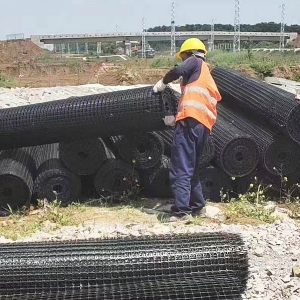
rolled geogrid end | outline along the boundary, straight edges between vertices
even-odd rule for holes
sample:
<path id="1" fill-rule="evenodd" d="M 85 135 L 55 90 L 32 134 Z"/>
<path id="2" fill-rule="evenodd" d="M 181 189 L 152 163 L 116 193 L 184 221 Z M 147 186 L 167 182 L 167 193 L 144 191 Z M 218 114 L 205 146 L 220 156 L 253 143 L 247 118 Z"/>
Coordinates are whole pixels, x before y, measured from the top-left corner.
<path id="1" fill-rule="evenodd" d="M 101 167 L 97 173 L 94 179 L 94 185 L 98 194 L 103 195 L 109 196 L 108 195 L 122 194 L 127 191 L 139 184 L 140 179 L 138 174 L 134 168 L 130 165 L 120 160 L 116 159 L 108 159 Z"/>
<path id="2" fill-rule="evenodd" d="M 61 201 L 62 204 L 67 204 L 73 201 L 77 201 L 80 197 L 81 191 L 81 181 L 79 176 L 71 172 L 64 167 L 58 159 L 50 159 L 41 164 L 37 172 L 37 177 L 34 184 L 35 193 L 39 199 L 46 199 L 50 202 L 56 200 Z"/>
<path id="3" fill-rule="evenodd" d="M 133 166 L 137 169 L 148 169 L 155 166 L 159 163 L 164 152 L 164 146 L 163 141 L 159 135 L 155 133 L 151 132 L 152 133 L 139 134 L 125 135 L 117 142 L 116 146 L 120 155 L 121 159 L 125 162 Z"/>
<path id="4" fill-rule="evenodd" d="M 214 202 L 219 202 L 222 200 L 221 197 L 221 193 L 226 193 L 231 187 L 231 181 L 229 176 L 221 169 L 217 167 L 210 165 L 205 168 L 201 168 L 200 171 L 200 179 L 202 187 L 203 195 L 206 200 Z"/>
<path id="5" fill-rule="evenodd" d="M 163 155 L 160 163 L 155 167 L 140 173 L 141 180 L 143 187 L 143 192 L 149 196 L 158 197 L 172 197 L 173 195 L 172 190 L 170 185 L 169 174 L 169 170 L 170 160 L 167 156 Z"/>
<path id="6" fill-rule="evenodd" d="M 224 119 L 223 117 L 219 116 L 215 125 L 212 131 L 212 137 L 214 142 L 215 148 L 214 162 L 225 171 L 228 175 L 236 177 L 242 177 L 247 175 L 251 173 L 256 167 L 259 161 L 259 151 L 258 146 L 254 139 L 249 135 L 240 130 Z"/>
<path id="7" fill-rule="evenodd" d="M 90 175 L 96 173 L 106 159 L 106 151 L 104 146 L 100 139 L 97 138 L 93 139 L 86 139 L 59 143 L 59 156 L 61 160 L 68 169 L 74 173 L 78 175 Z"/>
<path id="8" fill-rule="evenodd" d="M 213 278 L 224 278 L 223 282 L 227 282 L 225 278 L 235 277 L 237 284 L 243 289 L 247 283 L 249 272 L 248 254 L 243 239 L 237 234 L 211 232 L 205 233 L 190 234 L 131 237 L 111 239 L 102 239 L 74 241 L 27 243 L 1 244 L 0 259 L 0 285 L 1 295 L 17 295 L 35 293 L 75 292 L 79 290 L 91 290 L 95 287 L 104 287 L 108 285 L 121 285 L 130 287 L 135 284 L 140 285 L 147 281 L 162 282 L 171 278 L 180 281 L 186 277 Z"/>
<path id="9" fill-rule="evenodd" d="M 8 214 L 10 210 L 15 211 L 24 207 L 28 206 L 30 202 L 33 190 L 33 179 L 32 175 L 27 167 L 23 164 L 17 161 L 12 159 L 7 158 L 0 161 L 0 214 L 4 215 Z"/>
<path id="10" fill-rule="evenodd" d="M 293 140 L 298 143 L 300 143 L 300 105 L 299 105 L 296 107 L 291 111 L 286 125 L 288 133 Z"/>

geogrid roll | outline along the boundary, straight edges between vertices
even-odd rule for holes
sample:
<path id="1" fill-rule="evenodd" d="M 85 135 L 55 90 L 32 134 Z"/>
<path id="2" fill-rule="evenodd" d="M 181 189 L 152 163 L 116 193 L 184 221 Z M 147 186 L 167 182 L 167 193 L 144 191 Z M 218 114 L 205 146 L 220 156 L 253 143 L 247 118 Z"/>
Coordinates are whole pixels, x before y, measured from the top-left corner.
<path id="1" fill-rule="evenodd" d="M 120 137 L 114 137 L 110 138 L 115 142 L 115 147 L 122 160 L 126 163 L 133 166 L 134 168 L 139 170 L 148 169 L 153 167 L 159 163 L 164 152 L 164 146 L 163 141 L 157 133 L 151 132 L 140 134 L 132 133 L 129 135 L 124 135 Z"/>
<path id="2" fill-rule="evenodd" d="M 182 276 L 179 278 L 172 276 L 168 276 L 160 281 L 146 280 L 140 282 L 129 284 L 108 284 L 95 287 L 91 287 L 87 289 L 74 289 L 70 291 L 45 293 L 36 293 L 32 294 L 7 296 L 2 299 L 9 300 L 25 300 L 30 299 L 49 300 L 53 299 L 60 300 L 84 300 L 88 299 L 93 300 L 134 300 L 132 299 L 155 300 L 177 299 L 186 300 L 194 299 L 213 300 L 242 300 L 242 295 L 243 287 L 239 284 L 238 279 L 233 276 L 216 276 L 212 277 L 206 276 L 193 275 L 191 276 Z"/>
<path id="3" fill-rule="evenodd" d="M 299 169 L 300 163 L 300 146 L 295 142 L 283 134 L 275 131 L 270 127 L 248 117 L 239 109 L 234 109 L 225 104 L 220 103 L 218 107 L 218 112 L 220 116 L 242 131 L 250 135 L 257 143 L 260 153 L 260 164 L 271 173 L 275 174 L 281 174 L 285 176 L 295 172 L 295 171 Z"/>
<path id="4" fill-rule="evenodd" d="M 211 73 L 222 95 L 224 102 L 230 102 L 235 106 L 241 107 L 244 111 L 253 113 L 258 118 L 262 118 L 282 132 L 292 138 L 295 142 L 300 142 L 300 102 L 295 100 L 295 95 L 269 84 L 250 78 L 235 70 L 223 67 L 215 67 Z"/>
<path id="5" fill-rule="evenodd" d="M 115 239 L 93 240 L 35 243 L 24 243 L 4 244 L 0 252 L 0 295 L 19 295 L 33 293 L 70 292 L 80 289 L 89 289 L 95 287 L 100 287 L 104 285 L 117 285 L 132 286 L 136 284 L 140 285 L 147 280 L 154 282 L 162 282 L 167 278 L 174 278 L 178 280 L 187 276 L 198 276 L 202 278 L 214 278 L 235 276 L 238 285 L 243 289 L 247 283 L 249 266 L 247 252 L 242 238 L 238 234 L 220 233 L 200 233 L 196 234 L 188 234 L 132 238 L 128 237 Z M 215 287 L 211 287 L 212 292 Z"/>
<path id="6" fill-rule="evenodd" d="M 173 195 L 172 190 L 170 186 L 169 175 L 169 170 L 170 160 L 167 156 L 163 155 L 159 164 L 152 168 L 147 170 L 143 170 L 140 174 L 141 181 L 143 188 L 143 192 L 149 196 L 158 197 L 172 197 Z"/>
<path id="7" fill-rule="evenodd" d="M 139 184 L 140 180 L 139 176 L 137 172 L 134 167 L 118 159 L 107 159 L 96 174 L 94 180 L 94 185 L 98 195 L 103 196 L 123 195 L 123 193 L 134 188 Z"/>
<path id="8" fill-rule="evenodd" d="M 45 161 L 40 165 L 37 172 L 37 176 L 34 183 L 34 189 L 37 199 L 46 199 L 50 202 L 56 200 L 60 201 L 64 205 L 68 204 L 73 201 L 76 202 L 80 198 L 81 192 L 81 181 L 79 176 L 71 172 L 63 166 L 59 159 L 53 158 Z"/>
<path id="9" fill-rule="evenodd" d="M 217 120 L 212 130 L 212 136 L 215 147 L 215 153 L 213 161 L 216 164 L 225 171 L 228 175 L 236 177 L 242 177 L 251 173 L 257 165 L 259 160 L 259 149 L 254 139 L 248 134 L 240 130 L 224 119 L 222 116 L 218 116 Z"/>
<path id="10" fill-rule="evenodd" d="M 229 176 L 221 169 L 217 167 L 211 165 L 205 168 L 201 168 L 199 173 L 204 197 L 207 201 L 218 202 L 222 201 L 221 197 L 221 193 L 225 193 L 229 190 L 231 189 L 231 180 Z"/>
<path id="11" fill-rule="evenodd" d="M 206 140 L 202 154 L 200 157 L 199 162 L 199 167 L 204 167 L 208 165 L 209 165 L 214 156 L 214 152 L 215 150 L 213 140 L 211 136 L 208 136 L 207 140 Z M 156 133 L 163 139 L 164 145 L 164 154 L 169 157 L 171 157 L 171 151 L 173 140 L 173 129 L 168 129 L 170 130 L 157 131 Z"/>
<path id="12" fill-rule="evenodd" d="M 175 114 L 174 108 L 176 107 L 177 99 L 173 98 L 173 93 L 167 88 L 165 92 L 154 94 L 151 86 L 122 91 L 118 91 L 72 98 L 36 104 L 3 109 L 0 110 L 0 138 L 1 142 L 0 149 L 6 149 L 76 140 L 84 138 L 89 138 L 128 134 L 132 132 L 147 132 L 167 129 L 162 118 L 168 114 Z"/>
<path id="13" fill-rule="evenodd" d="M 59 156 L 64 165 L 72 172 L 78 175 L 90 175 L 96 173 L 100 168 L 103 163 L 106 159 L 105 147 L 102 142 L 99 138 L 94 138 L 92 139 L 85 139 L 68 142 L 69 141 L 59 143 Z"/>
<path id="14" fill-rule="evenodd" d="M 14 149 L 10 150 L 2 151 L 0 155 L 0 215 L 7 215 L 10 210 L 14 211 L 28 206 L 32 197 L 33 189 L 33 185 L 36 169 L 35 163 L 28 149 Z"/>

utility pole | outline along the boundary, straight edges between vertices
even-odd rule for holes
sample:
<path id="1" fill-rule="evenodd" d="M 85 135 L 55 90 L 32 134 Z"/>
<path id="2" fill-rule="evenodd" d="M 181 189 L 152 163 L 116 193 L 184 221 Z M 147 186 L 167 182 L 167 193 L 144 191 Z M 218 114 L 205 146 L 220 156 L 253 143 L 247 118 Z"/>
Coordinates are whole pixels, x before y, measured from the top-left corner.
<path id="1" fill-rule="evenodd" d="M 146 42 L 145 27 L 145 20 L 143 17 L 142 22 L 142 58 L 146 58 Z"/>
<path id="2" fill-rule="evenodd" d="M 280 52 L 284 50 L 285 44 L 284 38 L 285 28 L 285 4 L 282 4 L 281 9 L 282 7 L 281 16 L 281 26 L 280 37 L 280 41 L 279 50 Z"/>
<path id="3" fill-rule="evenodd" d="M 175 30 L 176 32 L 175 23 L 175 2 L 172 2 L 171 19 L 171 56 L 174 56 L 176 52 L 176 41 Z"/>
<path id="4" fill-rule="evenodd" d="M 234 27 L 234 35 L 233 50 L 234 52 L 239 51 L 240 51 L 240 0 L 235 0 L 235 10 Z"/>
<path id="5" fill-rule="evenodd" d="M 211 51 L 215 50 L 214 49 L 214 20 L 212 20 L 211 27 Z"/>

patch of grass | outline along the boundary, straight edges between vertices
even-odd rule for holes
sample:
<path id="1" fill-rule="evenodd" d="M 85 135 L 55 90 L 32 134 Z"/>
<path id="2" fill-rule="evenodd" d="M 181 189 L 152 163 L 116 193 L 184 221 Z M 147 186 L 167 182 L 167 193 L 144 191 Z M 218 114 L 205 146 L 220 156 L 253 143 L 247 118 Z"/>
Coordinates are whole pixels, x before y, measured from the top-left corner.
<path id="1" fill-rule="evenodd" d="M 0 74 L 0 87 L 5 88 L 11 88 L 16 86 L 16 82 L 15 79 L 5 75 Z"/>

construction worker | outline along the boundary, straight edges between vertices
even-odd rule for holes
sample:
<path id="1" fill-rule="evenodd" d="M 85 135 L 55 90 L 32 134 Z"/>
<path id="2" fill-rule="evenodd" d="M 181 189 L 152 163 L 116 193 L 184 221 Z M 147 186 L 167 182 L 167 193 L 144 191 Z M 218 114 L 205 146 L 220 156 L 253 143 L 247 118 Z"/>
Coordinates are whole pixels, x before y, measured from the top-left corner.
<path id="1" fill-rule="evenodd" d="M 166 116 L 164 119 L 165 124 L 174 128 L 174 134 L 172 148 L 169 174 L 171 187 L 174 195 L 174 204 L 171 208 L 172 216 L 169 221 L 188 220 L 194 215 L 201 215 L 205 213 L 205 206 L 206 202 L 203 197 L 202 188 L 199 177 L 198 162 L 203 150 L 205 142 L 216 121 L 217 113 L 216 107 L 217 102 L 221 100 L 221 96 L 215 83 L 210 73 L 208 66 L 205 62 L 205 57 L 207 51 L 203 42 L 196 38 L 190 38 L 183 43 L 180 50 L 175 56 L 182 59 L 183 63 L 169 71 L 165 76 L 154 85 L 153 90 L 154 93 L 163 91 L 168 83 L 181 78 L 181 90 L 182 94 L 179 102 L 176 116 Z"/>

